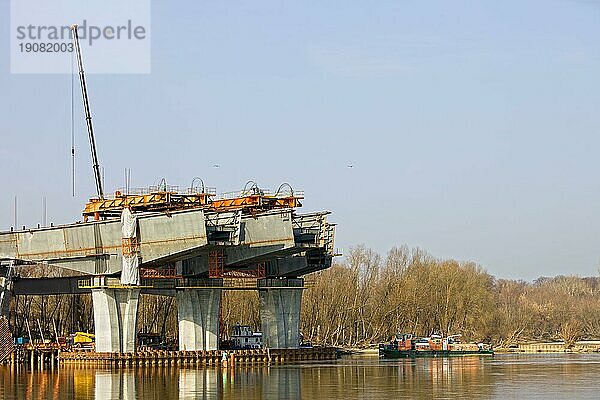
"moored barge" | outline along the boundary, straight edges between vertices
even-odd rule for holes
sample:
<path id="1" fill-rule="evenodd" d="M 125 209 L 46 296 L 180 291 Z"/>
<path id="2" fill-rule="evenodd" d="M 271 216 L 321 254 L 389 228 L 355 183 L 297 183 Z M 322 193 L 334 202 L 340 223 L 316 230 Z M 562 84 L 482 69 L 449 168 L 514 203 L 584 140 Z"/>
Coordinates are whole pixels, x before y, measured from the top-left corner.
<path id="1" fill-rule="evenodd" d="M 412 334 L 408 334 L 398 333 L 390 343 L 382 343 L 379 347 L 379 356 L 383 358 L 405 358 L 428 357 L 480 356 L 493 356 L 494 352 L 490 345 L 482 343 L 477 344 L 473 343 L 461 343 L 460 339 L 460 335 L 452 335 L 445 338 L 436 334 L 425 338 L 414 338 Z"/>

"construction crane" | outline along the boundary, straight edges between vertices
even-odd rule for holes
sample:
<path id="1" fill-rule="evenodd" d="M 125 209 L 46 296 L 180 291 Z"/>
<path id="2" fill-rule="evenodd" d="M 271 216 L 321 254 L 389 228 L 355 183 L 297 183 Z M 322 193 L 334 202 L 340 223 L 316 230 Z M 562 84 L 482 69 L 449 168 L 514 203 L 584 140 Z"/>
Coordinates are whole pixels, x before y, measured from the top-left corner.
<path id="1" fill-rule="evenodd" d="M 87 129 L 89 138 L 92 161 L 97 193 L 99 199 L 104 199 L 104 195 L 97 154 L 94 134 L 91 114 L 89 105 L 89 101 L 81 52 L 78 33 L 78 24 L 73 24 L 70 28 L 72 32 L 73 41 L 77 59 L 80 83 L 82 92 L 83 105 L 85 112 Z"/>

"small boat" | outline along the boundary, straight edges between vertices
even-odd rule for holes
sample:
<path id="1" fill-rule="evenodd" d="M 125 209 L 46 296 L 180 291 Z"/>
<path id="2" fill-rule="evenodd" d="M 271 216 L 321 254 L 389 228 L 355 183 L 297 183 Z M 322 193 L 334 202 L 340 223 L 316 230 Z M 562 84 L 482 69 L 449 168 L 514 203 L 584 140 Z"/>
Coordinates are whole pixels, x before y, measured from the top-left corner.
<path id="1" fill-rule="evenodd" d="M 379 356 L 383 358 L 405 358 L 428 357 L 476 356 L 494 355 L 491 345 L 482 343 L 461 343 L 460 339 L 461 335 L 452 335 L 445 337 L 438 335 L 431 335 L 430 337 L 418 338 L 414 338 L 412 334 L 402 333 L 398 333 L 390 343 L 383 343 L 379 345 Z"/>

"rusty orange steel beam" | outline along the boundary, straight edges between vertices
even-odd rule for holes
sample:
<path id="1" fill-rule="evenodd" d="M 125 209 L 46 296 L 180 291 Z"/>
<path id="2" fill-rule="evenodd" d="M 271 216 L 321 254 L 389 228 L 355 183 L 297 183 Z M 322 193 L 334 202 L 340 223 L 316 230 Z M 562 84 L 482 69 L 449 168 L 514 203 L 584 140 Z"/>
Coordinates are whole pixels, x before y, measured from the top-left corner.
<path id="1" fill-rule="evenodd" d="M 301 207 L 300 201 L 303 197 L 298 196 L 280 197 L 265 195 L 251 195 L 215 200 L 211 199 L 212 194 L 203 193 L 189 194 L 184 194 L 173 192 L 158 192 L 140 195 L 122 195 L 118 191 L 113 199 L 92 199 L 86 204 L 83 214 L 85 221 L 89 217 L 94 217 L 96 220 L 106 216 L 114 216 L 126 207 L 138 212 L 151 211 L 174 211 L 195 208 L 206 208 L 207 210 L 221 212 L 242 209 L 261 209 L 292 208 Z"/>
<path id="2" fill-rule="evenodd" d="M 170 192 L 162 192 L 139 195 L 122 195 L 117 192 L 116 197 L 109 199 L 92 199 L 87 203 L 83 212 L 83 216 L 93 216 L 111 211 L 116 212 L 128 207 L 134 211 L 162 211 L 183 209 L 203 206 L 210 203 L 210 194 L 203 193 L 199 194 L 182 194 Z"/>

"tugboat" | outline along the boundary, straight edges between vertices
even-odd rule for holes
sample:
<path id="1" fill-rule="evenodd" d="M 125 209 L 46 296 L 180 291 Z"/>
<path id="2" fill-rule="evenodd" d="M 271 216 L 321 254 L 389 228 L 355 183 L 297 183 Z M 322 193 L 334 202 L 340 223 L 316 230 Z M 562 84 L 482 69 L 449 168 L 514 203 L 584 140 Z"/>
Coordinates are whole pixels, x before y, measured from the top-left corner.
<path id="1" fill-rule="evenodd" d="M 438 335 L 431 335 L 430 337 L 418 338 L 414 338 L 412 334 L 406 333 L 398 333 L 390 343 L 383 343 L 379 345 L 379 356 L 382 358 L 404 358 L 427 357 L 475 356 L 495 355 L 490 345 L 482 343 L 461 343 L 460 339 L 461 335 L 452 335 L 445 337 Z"/>

